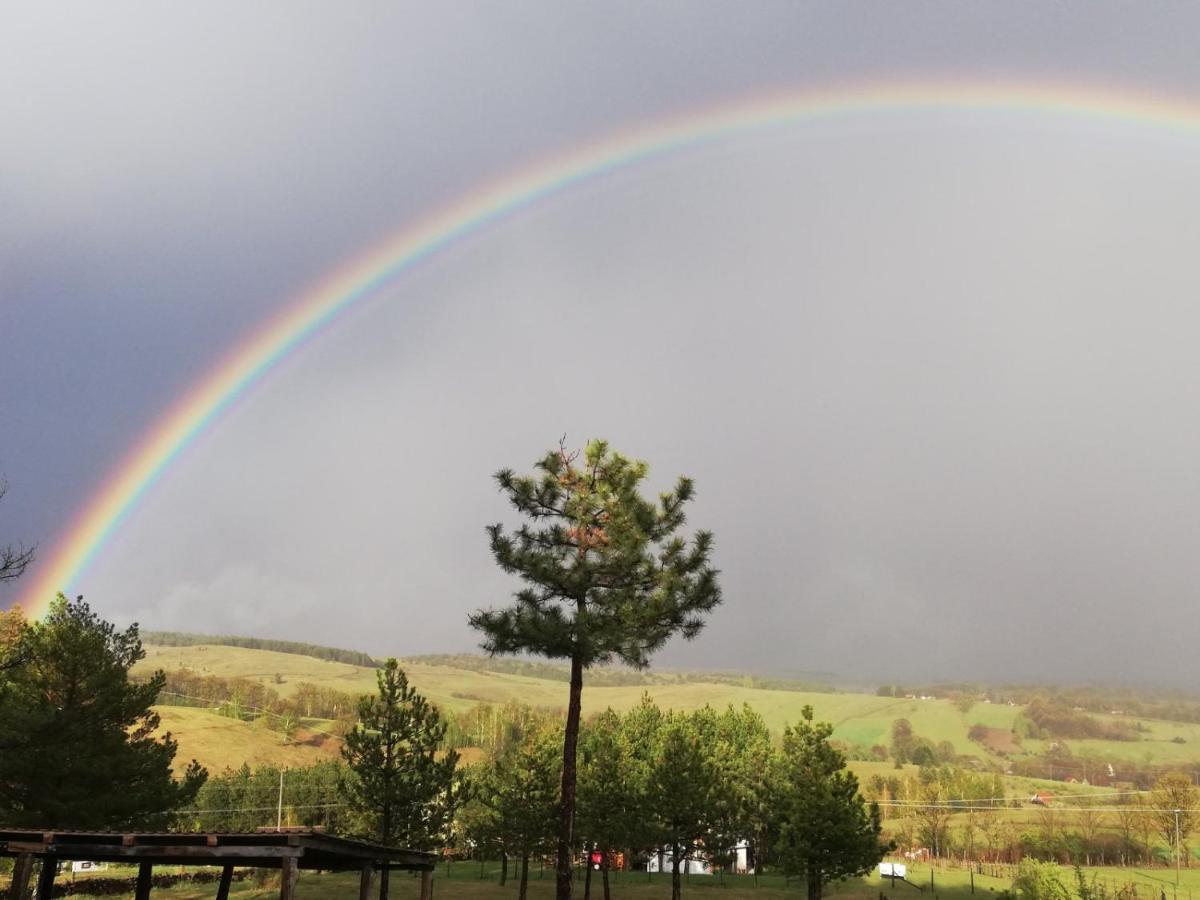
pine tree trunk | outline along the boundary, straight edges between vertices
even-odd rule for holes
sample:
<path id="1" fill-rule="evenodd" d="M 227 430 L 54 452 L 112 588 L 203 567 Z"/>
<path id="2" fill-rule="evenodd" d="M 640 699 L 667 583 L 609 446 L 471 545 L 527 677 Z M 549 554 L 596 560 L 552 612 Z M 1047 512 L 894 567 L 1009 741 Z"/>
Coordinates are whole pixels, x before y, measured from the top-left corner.
<path id="1" fill-rule="evenodd" d="M 529 864 L 529 857 L 530 855 L 528 851 L 524 851 L 522 855 L 521 869 L 518 900 L 526 900 L 527 895 Z"/>
<path id="2" fill-rule="evenodd" d="M 388 900 L 389 894 L 389 878 L 390 870 L 385 866 L 380 869 L 380 890 L 379 894 L 380 900 Z"/>
<path id="3" fill-rule="evenodd" d="M 681 900 L 680 856 L 680 849 L 678 843 L 673 846 L 672 873 L 672 900 Z"/>
<path id="4" fill-rule="evenodd" d="M 604 900 L 611 900 L 609 877 L 609 851 L 607 847 L 602 852 L 602 860 L 601 865 Z"/>
<path id="5" fill-rule="evenodd" d="M 823 886 L 821 876 L 817 873 L 811 873 L 807 879 L 807 896 L 808 900 L 821 900 Z"/>
<path id="6" fill-rule="evenodd" d="M 506 884 L 508 873 L 508 855 L 506 850 L 501 850 L 501 870 L 499 882 L 500 887 Z"/>
<path id="7" fill-rule="evenodd" d="M 572 863 L 573 851 L 573 829 L 576 787 L 576 756 L 580 721 L 583 667 L 581 658 L 577 654 L 572 660 L 568 711 L 565 727 L 559 827 L 556 867 L 556 900 L 571 900 L 573 871 Z"/>

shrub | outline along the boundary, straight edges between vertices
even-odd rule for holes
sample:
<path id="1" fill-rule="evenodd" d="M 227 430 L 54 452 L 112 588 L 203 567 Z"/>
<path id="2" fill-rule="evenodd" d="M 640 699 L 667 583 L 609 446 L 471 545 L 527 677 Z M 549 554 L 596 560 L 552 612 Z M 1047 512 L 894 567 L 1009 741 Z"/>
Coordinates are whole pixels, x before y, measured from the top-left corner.
<path id="1" fill-rule="evenodd" d="M 1017 876 L 1012 883 L 1013 891 L 1020 900 L 1071 900 L 1071 893 L 1059 878 L 1059 867 L 1055 864 L 1027 858 L 1020 862 Z"/>

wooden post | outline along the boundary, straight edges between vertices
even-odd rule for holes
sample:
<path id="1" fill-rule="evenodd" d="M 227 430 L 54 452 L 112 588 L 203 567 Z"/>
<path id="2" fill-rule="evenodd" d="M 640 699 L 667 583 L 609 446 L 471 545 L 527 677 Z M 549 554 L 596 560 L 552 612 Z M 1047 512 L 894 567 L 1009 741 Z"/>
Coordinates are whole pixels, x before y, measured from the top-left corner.
<path id="1" fill-rule="evenodd" d="M 280 900 L 295 900 L 295 890 L 298 874 L 298 865 L 295 857 L 284 857 L 281 862 L 281 883 Z"/>
<path id="2" fill-rule="evenodd" d="M 433 871 L 428 869 L 421 872 L 420 900 L 432 900 L 432 891 Z"/>
<path id="3" fill-rule="evenodd" d="M 57 871 L 58 862 L 57 857 L 45 854 L 42 858 L 42 865 L 37 884 L 37 896 L 39 900 L 51 898 L 53 894 L 53 886 Z"/>
<path id="4" fill-rule="evenodd" d="M 136 885 L 135 900 L 149 900 L 152 883 L 152 870 L 153 864 L 150 862 L 140 862 Z"/>
<path id="5" fill-rule="evenodd" d="M 28 853 L 23 853 L 18 856 L 15 862 L 9 893 L 10 900 L 24 900 L 28 889 L 28 884 L 33 866 L 33 855 Z"/>
<path id="6" fill-rule="evenodd" d="M 379 896 L 380 900 L 389 900 L 389 886 L 390 870 L 385 862 L 380 871 L 380 887 Z"/>
<path id="7" fill-rule="evenodd" d="M 374 871 L 373 863 L 367 862 L 362 865 L 360 880 L 359 900 L 370 900 L 370 896 Z"/>
<path id="8" fill-rule="evenodd" d="M 218 888 L 217 900 L 228 900 L 231 884 L 233 872 L 233 866 L 227 863 L 223 868 Z"/>

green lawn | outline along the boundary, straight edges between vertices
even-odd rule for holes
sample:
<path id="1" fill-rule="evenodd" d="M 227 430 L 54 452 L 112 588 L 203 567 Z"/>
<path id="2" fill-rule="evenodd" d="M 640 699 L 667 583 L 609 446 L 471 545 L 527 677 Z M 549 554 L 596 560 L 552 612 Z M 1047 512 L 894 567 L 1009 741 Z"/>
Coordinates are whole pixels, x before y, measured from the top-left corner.
<path id="1" fill-rule="evenodd" d="M 1014 866 L 985 866 L 973 875 L 966 868 L 940 864 L 931 875 L 928 864 L 908 864 L 908 884 L 873 875 L 831 885 L 826 894 L 838 900 L 879 900 L 881 892 L 887 900 L 970 900 L 996 894 L 1010 888 Z M 1177 889 L 1174 869 L 1095 867 L 1083 871 L 1112 894 L 1122 891 L 1127 899 L 1160 900 L 1164 893 L 1168 900 L 1200 900 L 1200 867 L 1182 870 Z M 791 900 L 805 897 L 802 881 L 788 882 L 779 875 L 714 877 L 693 875 L 686 879 L 683 896 L 712 900 Z M 434 900 L 516 900 L 518 883 L 511 877 L 505 888 L 497 885 L 498 863 L 455 862 L 449 870 L 441 863 L 434 878 Z M 670 896 L 670 874 L 613 873 L 611 877 L 613 900 L 667 900 Z M 301 872 L 297 888 L 298 900 L 330 900 L 357 897 L 358 875 Z M 267 872 L 262 879 L 235 882 L 231 896 L 243 900 L 266 900 L 278 897 L 278 874 Z M 216 893 L 213 883 L 154 890 L 151 896 L 176 900 L 207 900 Z M 553 896 L 553 869 L 534 866 L 530 874 L 530 900 L 550 900 Z M 405 873 L 393 874 L 391 895 L 399 900 L 415 900 L 420 890 L 417 878 Z M 1075 895 L 1075 873 L 1070 867 L 1061 867 L 1061 879 Z M 99 877 L 132 876 L 133 867 L 113 867 Z M 602 892 L 598 876 L 592 886 L 594 900 L 601 900 Z M 580 873 L 575 895 L 582 900 L 583 885 Z"/>

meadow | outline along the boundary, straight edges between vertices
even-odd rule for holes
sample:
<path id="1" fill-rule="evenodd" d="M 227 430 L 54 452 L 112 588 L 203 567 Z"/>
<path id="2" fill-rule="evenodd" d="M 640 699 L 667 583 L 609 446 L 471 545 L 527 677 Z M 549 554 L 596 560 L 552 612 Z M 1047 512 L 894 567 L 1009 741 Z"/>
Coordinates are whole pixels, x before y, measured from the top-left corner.
<path id="1" fill-rule="evenodd" d="M 908 718 L 916 734 L 936 744 L 947 741 L 957 753 L 1003 768 L 1024 757 L 1043 753 L 1052 746 L 1049 740 L 1026 739 L 1018 746 L 1012 743 L 1011 729 L 1022 709 L 1006 703 L 978 702 L 965 709 L 947 699 L 890 698 L 865 693 L 764 689 L 727 680 L 716 682 L 692 680 L 641 685 L 587 685 L 584 692 L 584 714 L 593 714 L 608 708 L 624 712 L 637 704 L 646 693 L 660 706 L 688 712 L 703 706 L 751 705 L 776 733 L 799 718 L 804 705 L 812 705 L 817 718 L 834 724 L 834 738 L 863 748 L 889 744 L 893 721 Z M 305 720 L 294 740 L 257 724 L 219 716 L 209 710 L 159 706 L 164 726 L 180 742 L 179 760 L 197 759 L 215 772 L 248 762 L 299 765 L 337 756 L 337 740 L 321 733 L 332 726 L 325 720 Z M 376 669 L 291 653 L 217 645 L 173 646 L 148 645 L 146 658 L 135 666 L 135 674 L 145 675 L 158 668 L 173 670 L 185 669 L 204 675 L 255 680 L 288 698 L 303 682 L 351 694 L 374 692 Z M 432 701 L 449 712 L 462 712 L 480 703 L 516 703 L 561 710 L 566 698 L 566 683 L 548 678 L 461 668 L 416 660 L 402 662 L 411 682 Z M 1063 761 L 1061 776 L 1083 781 L 1096 771 L 1080 762 L 1079 757 L 1200 769 L 1200 724 L 1139 719 L 1139 741 L 1083 740 L 1061 741 L 1073 755 Z M 898 775 L 892 763 L 852 762 L 860 777 Z M 973 724 L 992 728 L 1001 745 L 986 746 L 967 737 Z M 1017 795 L 1046 788 L 1047 782 L 1009 777 L 1010 790 Z M 1078 789 L 1059 780 L 1052 785 L 1057 794 Z M 1097 714 L 1097 721 L 1117 721 L 1121 717 Z"/>
<path id="2" fill-rule="evenodd" d="M 818 718 L 835 724 L 835 738 L 866 746 L 889 743 L 892 721 L 907 717 L 918 734 L 935 742 L 949 741 L 959 753 L 990 756 L 986 750 L 966 737 L 970 725 L 978 721 L 1008 729 L 1019 710 L 1005 705 L 981 703 L 966 713 L 944 700 L 915 700 L 851 693 L 825 693 L 755 688 L 726 683 L 688 682 L 629 686 L 587 686 L 584 692 L 584 715 L 610 708 L 621 712 L 632 708 L 647 693 L 662 707 L 688 711 L 704 707 L 748 704 L 763 716 L 771 730 L 778 731 L 799 719 L 804 706 L 812 705 Z M 375 685 L 375 669 L 299 655 L 235 647 L 201 645 L 186 647 L 147 646 L 147 656 L 133 671 L 144 675 L 156 669 L 187 669 L 205 675 L 245 678 L 261 682 L 286 697 L 303 682 L 351 693 L 373 692 Z M 416 688 L 444 709 L 458 713 L 482 702 L 495 704 L 516 703 L 559 709 L 565 704 L 566 685 L 558 681 L 504 673 L 484 672 L 406 661 L 403 667 Z M 208 753 L 220 744 L 191 732 L 203 724 L 202 710 L 187 718 L 176 717 L 174 731 L 181 744 L 181 754 L 188 752 L 207 764 Z M 230 738 L 238 725 L 254 727 L 231 720 L 225 730 Z M 270 733 L 242 738 L 247 747 Z M 262 746 L 255 753 L 268 752 Z"/>

